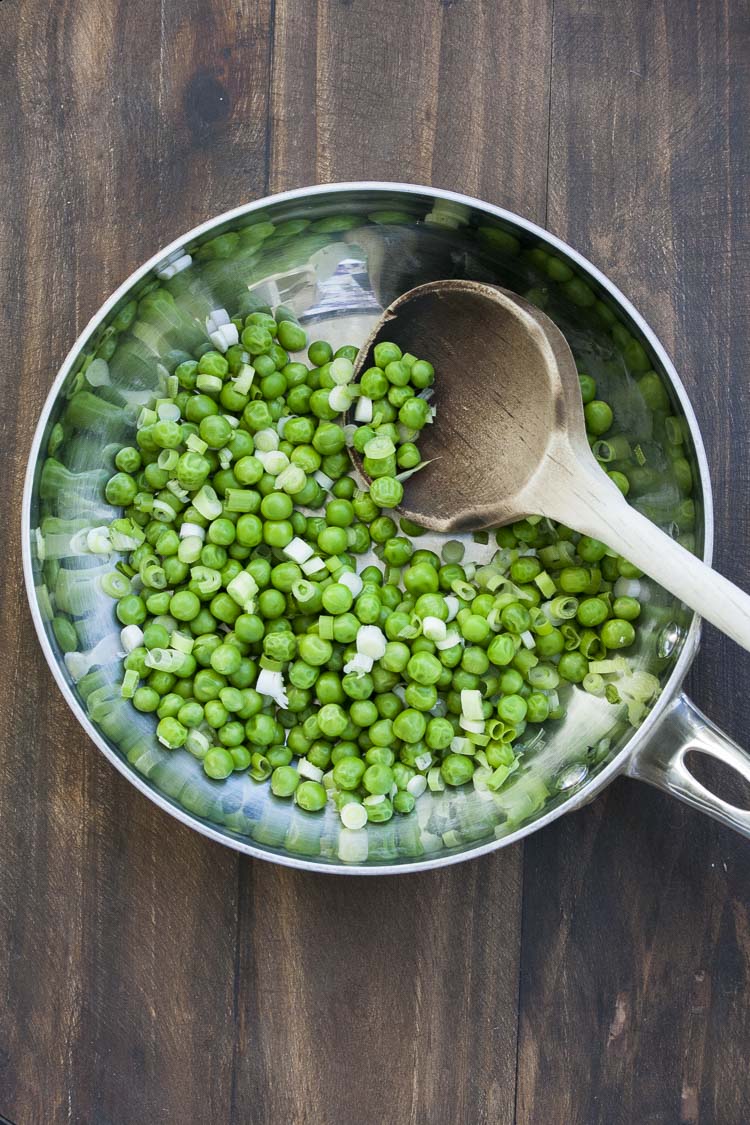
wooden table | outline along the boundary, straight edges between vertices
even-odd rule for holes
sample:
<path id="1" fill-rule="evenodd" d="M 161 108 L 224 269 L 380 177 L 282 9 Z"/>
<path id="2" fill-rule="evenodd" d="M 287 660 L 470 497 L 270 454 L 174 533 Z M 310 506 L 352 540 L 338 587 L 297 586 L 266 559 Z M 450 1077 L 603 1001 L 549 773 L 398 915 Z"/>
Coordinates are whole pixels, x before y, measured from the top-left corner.
<path id="1" fill-rule="evenodd" d="M 750 1118 L 750 844 L 648 787 L 621 780 L 592 805 L 518 846 L 439 872 L 382 879 L 318 877 L 246 860 L 182 827 L 139 795 L 87 741 L 57 691 L 37 645 L 22 586 L 18 519 L 25 458 L 43 397 L 73 339 L 109 293 L 154 250 L 209 216 L 265 193 L 316 181 L 388 179 L 435 183 L 515 209 L 568 240 L 614 278 L 664 339 L 693 398 L 708 448 L 716 493 L 718 566 L 750 588 L 749 260 L 750 16 L 747 0 L 230 0 L 0 0 L 0 323 L 3 329 L 1 633 L 6 639 L 0 791 L 0 1110 L 17 1125 L 263 1125 L 506 1125 L 746 1124 Z M 709 629 L 690 684 L 696 700 L 748 744 L 750 658 Z"/>

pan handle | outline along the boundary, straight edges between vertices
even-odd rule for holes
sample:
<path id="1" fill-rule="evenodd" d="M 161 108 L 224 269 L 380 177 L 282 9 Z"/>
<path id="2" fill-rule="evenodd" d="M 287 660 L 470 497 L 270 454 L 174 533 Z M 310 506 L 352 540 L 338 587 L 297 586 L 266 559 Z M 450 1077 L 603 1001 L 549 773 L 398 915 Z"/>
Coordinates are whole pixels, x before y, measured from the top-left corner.
<path id="1" fill-rule="evenodd" d="M 697 808 L 750 838 L 750 809 L 736 806 L 715 795 L 692 775 L 685 760 L 687 753 L 693 751 L 708 755 L 733 768 L 750 784 L 750 754 L 743 750 L 698 709 L 686 695 L 681 694 L 673 701 L 648 741 L 633 754 L 626 769 L 627 775 L 647 782 Z"/>

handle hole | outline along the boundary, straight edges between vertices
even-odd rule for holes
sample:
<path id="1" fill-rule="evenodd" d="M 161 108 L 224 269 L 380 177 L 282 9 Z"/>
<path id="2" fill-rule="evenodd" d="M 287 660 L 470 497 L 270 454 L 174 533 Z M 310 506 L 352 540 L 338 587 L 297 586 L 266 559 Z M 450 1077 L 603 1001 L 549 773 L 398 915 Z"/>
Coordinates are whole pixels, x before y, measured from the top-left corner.
<path id="1" fill-rule="evenodd" d="M 685 755 L 685 763 L 689 771 L 695 779 L 712 793 L 729 804 L 746 811 L 750 811 L 750 785 L 737 770 L 709 754 L 690 749 Z"/>

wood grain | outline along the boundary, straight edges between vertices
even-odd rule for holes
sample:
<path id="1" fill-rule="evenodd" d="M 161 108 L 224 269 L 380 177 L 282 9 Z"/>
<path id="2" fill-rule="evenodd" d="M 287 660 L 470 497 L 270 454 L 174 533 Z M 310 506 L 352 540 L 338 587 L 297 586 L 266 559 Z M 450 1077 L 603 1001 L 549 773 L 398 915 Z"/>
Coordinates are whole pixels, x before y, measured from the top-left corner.
<path id="1" fill-rule="evenodd" d="M 517 977 L 521 919 L 520 847 L 481 860 L 467 868 L 396 879 L 343 881 L 243 863 L 242 980 L 255 975 L 259 986 L 242 990 L 235 1121 L 345 1124 L 356 1119 L 368 1125 L 445 1125 L 513 1122 L 515 1101 Z M 471 3 L 305 3 L 277 0 L 273 57 L 270 187 L 278 189 L 311 180 L 383 179 L 431 182 L 514 206 L 542 221 L 546 179 L 550 6 Z M 273 1082 L 275 1064 L 290 1047 L 306 1079 L 301 1084 Z M 521 89 L 513 74 L 520 65 L 528 76 Z"/>
<path id="2" fill-rule="evenodd" d="M 746 1061 L 750 946 L 747 846 L 654 792 L 622 782 L 586 811 L 551 828 L 520 847 L 437 873 L 378 880 L 314 876 L 241 859 L 178 825 L 137 794 L 88 743 L 60 698 L 38 650 L 20 583 L 18 504 L 25 459 L 40 402 L 73 338 L 114 287 L 156 248 L 207 217 L 261 194 L 323 179 L 413 179 L 473 193 L 545 221 L 589 254 L 635 298 L 677 357 L 706 432 L 719 489 L 720 566 L 747 587 L 747 486 L 747 346 L 741 318 L 747 306 L 748 5 L 706 0 L 687 6 L 644 0 L 605 9 L 593 0 L 554 0 L 554 52 L 552 0 L 211 0 L 1 1 L 0 6 L 0 162 L 0 327 L 15 351 L 3 367 L 0 624 L 7 646 L 0 772 L 0 1112 L 18 1125 L 121 1125 L 202 1121 L 224 1125 L 483 1125 L 641 1122 L 733 1125 L 750 1119 Z M 709 635 L 695 693 L 740 739 L 748 726 L 747 661 Z"/>
<path id="3" fill-rule="evenodd" d="M 737 1125 L 750 1119 L 750 1079 L 738 1056 L 750 1040 L 748 910 L 750 883 L 747 842 L 648 788 L 621 781 L 579 816 L 567 818 L 531 840 L 526 847 L 518 1111 L 519 1123 L 559 1120 L 584 1125 L 643 1122 Z M 740 193 L 748 181 L 748 77 L 750 13 L 746 4 L 722 3 L 621 5 L 602 17 L 599 6 L 583 0 L 555 0 L 548 224 L 617 280 L 669 346 L 697 409 L 716 485 L 717 567 L 748 589 L 747 541 L 747 343 L 745 320 L 750 286 L 739 264 L 746 253 L 750 224 Z M 691 683 L 697 701 L 747 744 L 750 657 L 708 628 Z"/>
<path id="4" fill-rule="evenodd" d="M 229 1120 L 233 1058 L 238 878 L 238 858 L 177 824 L 140 797 L 103 759 L 82 734 L 54 686 L 35 641 L 19 578 L 18 508 L 25 456 L 40 404 L 69 345 L 109 292 L 157 247 L 207 216 L 265 188 L 270 6 L 186 3 L 159 6 L 139 0 L 125 4 L 3 3 L 0 12 L 3 105 L 0 151 L 10 176 L 4 196 L 0 250 L 5 340 L 17 340 L 18 364 L 4 367 L 2 522 L 6 530 L 1 617 L 14 669 L 3 698 L 3 750 L 0 764 L 0 1108 L 18 1125 L 57 1125 L 58 1121 L 103 1125 L 150 1121 Z"/>

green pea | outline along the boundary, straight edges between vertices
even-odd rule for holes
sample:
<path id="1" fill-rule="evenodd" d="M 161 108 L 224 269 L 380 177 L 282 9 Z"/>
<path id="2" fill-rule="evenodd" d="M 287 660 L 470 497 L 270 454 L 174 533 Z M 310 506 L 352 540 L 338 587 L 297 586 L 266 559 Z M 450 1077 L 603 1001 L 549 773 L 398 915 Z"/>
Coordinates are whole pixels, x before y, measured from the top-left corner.
<path id="1" fill-rule="evenodd" d="M 508 724 L 515 726 L 522 722 L 526 718 L 527 708 L 526 700 L 519 694 L 511 694 L 502 697 L 499 701 L 497 707 L 497 711 L 498 717 Z"/>
<path id="2" fill-rule="evenodd" d="M 359 788 L 367 768 L 366 763 L 359 758 L 352 756 L 344 756 L 333 766 L 333 780 L 337 788 L 346 791 L 351 791 Z"/>
<path id="3" fill-rule="evenodd" d="M 597 626 L 606 620 L 609 615 L 609 610 L 607 602 L 597 597 L 591 597 L 582 600 L 579 604 L 576 615 L 578 622 L 582 625 L 589 627 Z"/>
<path id="4" fill-rule="evenodd" d="M 600 630 L 600 635 L 602 642 L 607 649 L 620 649 L 632 645 L 635 639 L 635 630 L 630 621 L 618 618 L 613 618 L 603 624 Z"/>
<path id="5" fill-rule="evenodd" d="M 472 778 L 475 766 L 473 760 L 465 755 L 449 754 L 444 759 L 440 768 L 441 777 L 446 784 L 452 787 L 460 786 L 468 782 Z"/>
<path id="6" fill-rule="evenodd" d="M 362 777 L 362 785 L 371 795 L 387 795 L 390 791 L 394 783 L 394 777 L 392 769 L 388 766 L 380 763 L 376 763 L 367 767 Z"/>
<path id="7" fill-rule="evenodd" d="M 301 808 L 307 811 L 318 811 L 324 807 L 327 800 L 327 796 L 325 788 L 318 783 L 310 780 L 304 780 L 298 786 L 294 794 L 295 801 Z"/>
<path id="8" fill-rule="evenodd" d="M 558 666 L 558 671 L 561 678 L 574 683 L 578 683 L 582 682 L 588 672 L 588 662 L 584 656 L 578 651 L 570 651 L 562 653 Z"/>
<path id="9" fill-rule="evenodd" d="M 105 487 L 105 496 L 109 504 L 120 507 L 128 507 L 133 501 L 138 490 L 135 479 L 127 472 L 119 472 L 109 479 Z"/>
<path id="10" fill-rule="evenodd" d="M 365 798 L 364 805 L 367 812 L 368 821 L 375 823 L 384 823 L 391 819 L 393 812 L 393 806 L 390 800 L 386 797 L 382 797 L 379 795 Z"/>
<path id="11" fill-rule="evenodd" d="M 305 331 L 298 325 L 290 320 L 283 320 L 278 326 L 278 330 L 277 337 L 280 345 L 288 352 L 298 352 L 304 350 L 307 346 L 307 337 Z"/>
<path id="12" fill-rule="evenodd" d="M 330 362 L 333 357 L 333 351 L 330 345 L 324 341 L 313 341 L 308 348 L 308 357 L 313 366 L 318 367 Z"/>
<path id="13" fill-rule="evenodd" d="M 230 752 L 223 747 L 216 747 L 210 748 L 203 760 L 203 768 L 208 777 L 217 780 L 222 780 L 229 776 L 234 770 L 234 761 Z"/>
<path id="14" fill-rule="evenodd" d="M 123 625 L 140 624 L 146 619 L 146 606 L 142 598 L 137 595 L 129 594 L 119 600 L 116 608 L 116 612 L 118 619 Z"/>
<path id="15" fill-rule="evenodd" d="M 584 413 L 586 422 L 587 430 L 591 433 L 599 436 L 605 433 L 611 428 L 613 421 L 613 413 L 610 407 L 607 403 L 600 400 L 593 400 L 584 406 Z"/>
<path id="16" fill-rule="evenodd" d="M 400 504 L 403 498 L 403 485 L 393 477 L 386 475 L 372 481 L 370 487 L 370 497 L 379 508 L 395 508 Z"/>
<path id="17" fill-rule="evenodd" d="M 442 666 L 439 660 L 429 652 L 420 651 L 415 653 L 408 662 L 406 670 L 409 677 L 418 683 L 426 685 L 437 683 L 442 671 Z"/>
<path id="18" fill-rule="evenodd" d="M 453 726 L 447 719 L 439 717 L 432 717 L 428 722 L 426 727 L 425 740 L 427 746 L 433 750 L 443 750 L 448 748 L 453 740 L 455 734 Z"/>
<path id="19" fill-rule="evenodd" d="M 579 373 L 578 377 L 584 406 L 595 399 L 596 395 L 596 382 L 592 377 L 586 374 Z"/>
<path id="20" fill-rule="evenodd" d="M 614 617 L 627 621 L 635 620 L 641 613 L 641 605 L 635 598 L 628 596 L 621 596 L 614 599 L 612 606 L 612 610 Z"/>
<path id="21" fill-rule="evenodd" d="M 291 516 L 293 508 L 293 502 L 290 496 L 283 492 L 273 492 L 263 497 L 260 507 L 261 514 L 267 519 L 274 521 L 287 520 Z"/>

